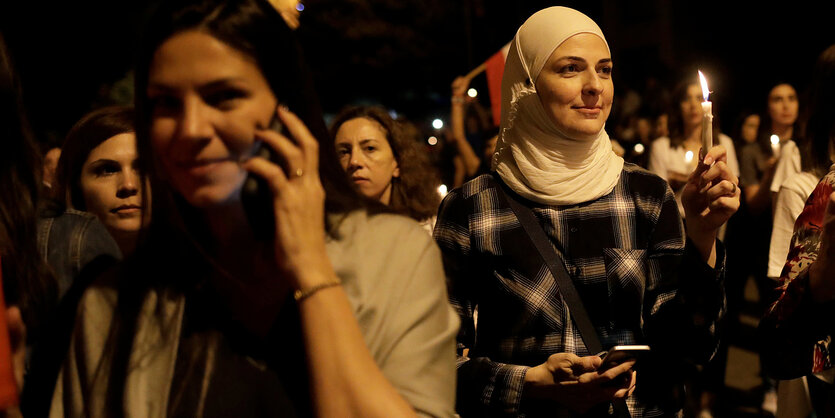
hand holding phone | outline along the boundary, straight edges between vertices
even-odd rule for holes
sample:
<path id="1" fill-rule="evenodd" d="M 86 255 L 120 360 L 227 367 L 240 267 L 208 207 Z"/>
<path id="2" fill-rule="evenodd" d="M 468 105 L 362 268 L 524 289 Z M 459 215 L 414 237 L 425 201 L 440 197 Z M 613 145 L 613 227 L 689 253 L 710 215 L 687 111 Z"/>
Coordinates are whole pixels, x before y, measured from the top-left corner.
<path id="1" fill-rule="evenodd" d="M 243 186 L 241 199 L 249 223 L 253 233 L 257 239 L 264 241 L 272 240 L 275 233 L 275 216 L 272 202 L 273 198 L 272 193 L 265 179 L 251 173 L 247 177 Z M 282 165 L 277 154 L 269 145 L 261 143 L 254 156 L 262 157 L 276 164 Z M 269 129 L 278 133 L 282 133 L 283 125 L 276 115 L 270 123 Z"/>
<path id="2" fill-rule="evenodd" d="M 602 363 L 598 369 L 598 373 L 604 371 L 630 360 L 635 360 L 637 365 L 639 359 L 650 352 L 650 347 L 647 345 L 619 345 L 611 348 L 609 351 L 599 354 L 602 358 Z"/>

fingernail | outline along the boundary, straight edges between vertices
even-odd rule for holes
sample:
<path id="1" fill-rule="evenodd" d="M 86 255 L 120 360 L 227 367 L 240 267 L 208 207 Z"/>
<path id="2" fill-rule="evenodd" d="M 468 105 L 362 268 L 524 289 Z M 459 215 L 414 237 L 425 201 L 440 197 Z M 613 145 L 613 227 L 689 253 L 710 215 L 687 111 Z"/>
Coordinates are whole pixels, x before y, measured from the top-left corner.
<path id="1" fill-rule="evenodd" d="M 289 108 L 284 104 L 282 103 L 280 104 L 279 105 L 279 109 L 284 112 L 289 112 Z"/>
<path id="2" fill-rule="evenodd" d="M 706 165 L 711 165 L 713 162 L 713 158 L 710 156 L 706 156 L 704 159 L 703 163 Z"/>

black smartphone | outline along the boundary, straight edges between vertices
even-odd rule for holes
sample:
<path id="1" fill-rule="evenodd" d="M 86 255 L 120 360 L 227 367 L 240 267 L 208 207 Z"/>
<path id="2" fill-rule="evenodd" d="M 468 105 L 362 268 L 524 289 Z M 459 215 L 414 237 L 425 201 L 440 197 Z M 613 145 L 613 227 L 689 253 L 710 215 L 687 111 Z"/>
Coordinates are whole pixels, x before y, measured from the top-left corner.
<path id="1" fill-rule="evenodd" d="M 245 180 L 241 193 L 241 198 L 248 222 L 256 239 L 264 241 L 273 240 L 275 233 L 275 219 L 272 193 L 265 179 L 250 173 Z M 268 144 L 260 143 L 259 148 L 253 155 L 264 158 L 284 168 L 283 162 L 272 148 Z M 270 123 L 269 129 L 282 134 L 283 125 L 276 114 Z"/>
<path id="2" fill-rule="evenodd" d="M 636 360 L 636 367 L 639 360 L 650 352 L 650 347 L 647 345 L 619 345 L 613 347 L 607 352 L 599 354 L 602 358 L 603 361 L 598 369 L 598 372 L 602 372 L 630 360 Z"/>

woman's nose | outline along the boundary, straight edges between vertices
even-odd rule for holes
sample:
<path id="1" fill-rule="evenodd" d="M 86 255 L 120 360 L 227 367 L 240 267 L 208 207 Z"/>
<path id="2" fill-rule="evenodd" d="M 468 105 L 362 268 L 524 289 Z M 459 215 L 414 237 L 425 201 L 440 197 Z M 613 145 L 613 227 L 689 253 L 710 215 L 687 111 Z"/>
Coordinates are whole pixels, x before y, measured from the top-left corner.
<path id="1" fill-rule="evenodd" d="M 120 181 L 118 185 L 117 192 L 117 197 L 121 198 L 125 198 L 133 196 L 138 194 L 139 188 L 139 181 L 140 183 L 139 175 L 131 170 L 129 169 L 127 173 L 123 171 L 123 173 L 120 177 Z"/>
<path id="2" fill-rule="evenodd" d="M 212 133 L 211 125 L 207 116 L 207 109 L 195 100 L 190 103 L 186 103 L 181 114 L 179 126 L 179 136 L 184 139 L 204 139 L 210 137 Z"/>
<path id="3" fill-rule="evenodd" d="M 363 161 L 361 157 L 359 152 L 351 152 L 350 156 L 349 157 L 349 169 L 357 169 L 363 167 Z"/>
<path id="4" fill-rule="evenodd" d="M 584 94 L 592 96 L 596 96 L 601 94 L 603 90 L 603 84 L 600 79 L 596 72 L 591 71 L 587 77 L 586 82 L 584 88 Z"/>

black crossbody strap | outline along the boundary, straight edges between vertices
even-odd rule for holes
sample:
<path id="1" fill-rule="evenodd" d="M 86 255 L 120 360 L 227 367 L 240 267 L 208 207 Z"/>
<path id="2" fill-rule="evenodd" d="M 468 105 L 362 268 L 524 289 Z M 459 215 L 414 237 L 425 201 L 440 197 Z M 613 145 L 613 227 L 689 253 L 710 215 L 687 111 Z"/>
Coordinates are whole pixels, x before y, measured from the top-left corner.
<path id="1" fill-rule="evenodd" d="M 596 331 L 578 293 L 560 256 L 553 248 L 548 238 L 531 209 L 520 203 L 514 198 L 513 193 L 505 190 L 506 185 L 502 184 L 499 189 L 518 219 L 557 283 L 559 291 L 569 308 L 571 316 L 579 329 L 582 338 L 587 348 L 592 355 L 602 351 L 602 347 Z"/>
<path id="2" fill-rule="evenodd" d="M 558 289 L 569 308 L 571 316 L 579 329 L 582 338 L 590 353 L 595 354 L 602 351 L 602 344 L 578 293 L 560 256 L 554 249 L 532 210 L 515 199 L 512 191 L 506 189 L 506 185 L 495 176 L 499 187 L 499 197 L 506 200 L 529 237 L 557 283 Z M 612 405 L 617 415 L 623 418 L 632 417 L 623 399 L 613 401 Z"/>

